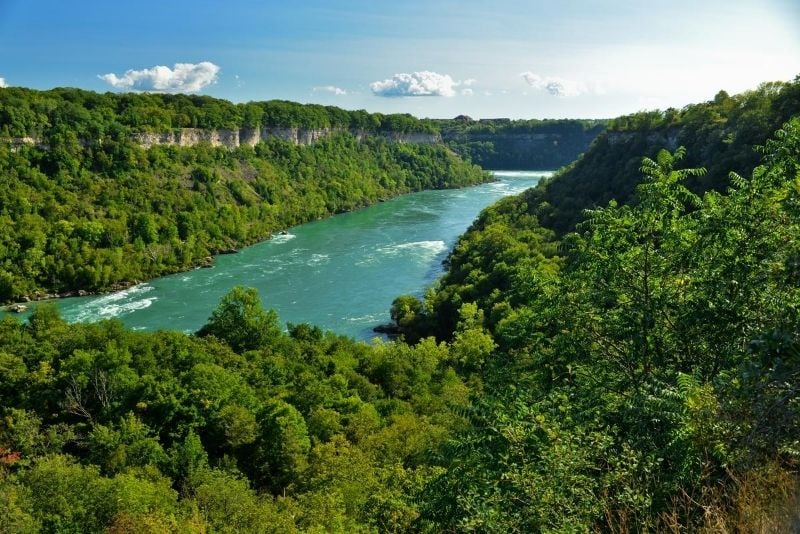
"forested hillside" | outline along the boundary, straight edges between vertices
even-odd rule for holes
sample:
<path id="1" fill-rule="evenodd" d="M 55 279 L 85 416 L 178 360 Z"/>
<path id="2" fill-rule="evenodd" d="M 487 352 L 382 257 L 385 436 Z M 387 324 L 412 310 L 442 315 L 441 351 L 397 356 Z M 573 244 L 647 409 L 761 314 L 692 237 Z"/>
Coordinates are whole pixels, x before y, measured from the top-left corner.
<path id="1" fill-rule="evenodd" d="M 686 184 L 693 192 L 700 193 L 711 189 L 722 191 L 729 185 L 728 174 L 733 171 L 747 176 L 760 161 L 760 156 L 754 147 L 763 144 L 772 134 L 800 110 L 800 80 L 789 83 L 766 83 L 755 90 L 732 96 L 721 90 L 713 100 L 677 109 L 637 113 L 610 121 L 607 130 L 598 136 L 589 150 L 555 180 L 526 195 L 525 201 L 545 226 L 562 234 L 573 229 L 585 209 L 606 205 L 612 199 L 625 203 L 634 195 L 639 179 L 637 172 L 642 156 L 653 157 L 663 148 L 674 150 L 681 145 L 686 148 L 685 165 L 689 167 L 705 167 L 706 175 L 690 178 Z"/>
<path id="2" fill-rule="evenodd" d="M 448 270 L 434 293 L 430 294 L 425 307 L 429 312 L 405 317 L 407 334 L 414 337 L 434 334 L 441 339 L 449 339 L 458 320 L 458 309 L 464 302 L 476 302 L 485 313 L 488 325 L 495 325 L 515 304 L 513 294 L 515 273 L 527 263 L 554 269 L 563 261 L 563 254 L 559 253 L 560 239 L 565 233 L 575 230 L 585 211 L 606 206 L 613 200 L 620 204 L 635 202 L 637 188 L 642 179 L 639 169 L 643 157 L 655 158 L 661 149 L 673 151 L 681 145 L 686 150 L 682 165 L 694 168 L 703 167 L 706 173 L 687 177 L 685 186 L 696 195 L 711 190 L 723 192 L 730 183 L 729 172 L 749 176 L 762 159 L 757 147 L 764 144 L 782 124 L 800 113 L 800 79 L 790 83 L 767 83 L 755 90 L 730 97 L 723 90 L 712 101 L 691 105 L 683 109 L 639 113 L 614 119 L 608 129 L 598 136 L 587 153 L 560 173 L 516 197 L 505 199 L 486 209 L 459 241 L 446 261 Z M 407 307 L 424 308 L 407 300 Z"/>
<path id="3" fill-rule="evenodd" d="M 419 515 L 415 497 L 430 478 L 440 472 L 430 455 L 467 423 L 464 417 L 470 388 L 455 371 L 461 350 L 429 341 L 413 347 L 398 343 L 369 346 L 304 325 L 291 325 L 285 335 L 275 313 L 262 310 L 255 291 L 235 288 L 223 301 L 196 337 L 172 332 L 145 333 L 128 331 L 117 321 L 67 326 L 50 306 L 38 306 L 25 326 L 9 316 L 0 322 L 0 527 L 3 532 L 313 532 L 408 531 Z"/>
<path id="4" fill-rule="evenodd" d="M 599 207 L 558 248 L 531 254 L 518 251 L 536 244 L 536 230 L 522 230 L 525 213 L 495 219 L 460 245 L 461 258 L 491 256 L 510 284 L 498 291 L 490 282 L 480 288 L 468 274 L 461 289 L 489 308 L 484 311 L 467 301 L 458 308 L 460 317 L 487 317 L 492 353 L 476 350 L 472 365 L 481 369 L 482 390 L 473 396 L 469 430 L 448 442 L 439 458 L 447 471 L 424 488 L 421 511 L 427 529 L 448 531 L 535 532 L 611 531 L 616 532 L 792 532 L 800 522 L 800 486 L 797 437 L 800 433 L 800 356 L 798 255 L 800 247 L 800 119 L 794 118 L 764 144 L 761 163 L 748 176 L 731 175 L 729 190 L 695 195 L 684 184 L 708 174 L 703 168 L 683 169 L 683 148 L 641 160 L 636 204 Z M 468 343 L 469 336 L 455 328 L 453 343 Z"/>
<path id="5" fill-rule="evenodd" d="M 346 130 L 301 147 L 272 137 L 252 147 L 244 145 L 233 150 L 204 144 L 189 147 L 156 146 L 146 150 L 135 141 L 133 133 L 184 126 L 219 127 L 256 122 L 296 125 L 371 124 L 373 128 L 425 129 L 424 123 L 406 116 L 384 116 L 279 102 L 239 106 L 213 98 L 159 95 L 105 95 L 70 89 L 45 92 L 0 88 L 0 302 L 78 290 L 99 291 L 209 262 L 211 254 L 253 243 L 283 228 L 367 205 L 387 197 L 421 189 L 456 187 L 487 181 L 491 176 L 457 158 L 442 145 L 394 143 L 379 135 L 358 140 Z M 3 142 L 2 136 L 35 138 L 37 142 L 16 143 Z"/>

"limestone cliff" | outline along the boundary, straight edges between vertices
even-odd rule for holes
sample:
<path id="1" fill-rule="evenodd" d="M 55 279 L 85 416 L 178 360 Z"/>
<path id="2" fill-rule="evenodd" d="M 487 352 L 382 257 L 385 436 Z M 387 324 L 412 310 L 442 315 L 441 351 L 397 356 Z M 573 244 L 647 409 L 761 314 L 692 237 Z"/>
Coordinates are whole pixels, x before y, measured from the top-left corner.
<path id="1" fill-rule="evenodd" d="M 180 129 L 170 133 L 142 133 L 134 134 L 134 138 L 143 146 L 147 148 L 157 145 L 168 145 L 191 146 L 201 143 L 208 143 L 214 146 L 223 146 L 232 149 L 242 145 L 254 146 L 260 141 L 275 138 L 298 145 L 307 146 L 329 136 L 341 133 L 349 133 L 353 135 L 359 140 L 371 136 L 382 136 L 394 142 L 420 144 L 431 144 L 441 142 L 441 138 L 438 134 L 418 133 L 384 132 L 378 133 L 361 130 L 349 130 L 334 128 L 309 129 L 290 127 L 263 127 L 261 128 L 244 128 L 237 130 L 208 130 L 189 128 Z"/>
<path id="2" fill-rule="evenodd" d="M 350 130 L 335 128 L 308 129 L 289 127 L 263 127 L 261 128 L 242 128 L 237 130 L 215 129 L 184 128 L 162 133 L 142 132 L 132 134 L 132 138 L 145 148 L 160 145 L 174 145 L 186 147 L 207 143 L 213 146 L 222 146 L 233 149 L 243 145 L 254 146 L 263 140 L 274 138 L 298 145 L 306 146 L 333 135 L 341 133 L 350 133 L 360 141 L 367 137 L 383 137 L 395 143 L 432 144 L 441 143 L 441 137 L 437 134 L 426 133 L 372 132 L 364 130 Z M 12 145 L 12 149 L 25 145 L 34 145 L 47 150 L 49 146 L 41 139 L 32 137 L 2 138 L 0 141 Z"/>
<path id="3" fill-rule="evenodd" d="M 568 124 L 563 128 L 548 126 L 551 131 L 542 132 L 518 130 L 507 128 L 498 128 L 499 131 L 483 130 L 474 130 L 460 131 L 456 129 L 443 129 L 443 137 L 445 143 L 456 152 L 473 162 L 490 169 L 556 169 L 571 162 L 588 149 L 593 139 L 602 131 L 603 125 L 585 129 L 576 127 L 572 124 Z"/>

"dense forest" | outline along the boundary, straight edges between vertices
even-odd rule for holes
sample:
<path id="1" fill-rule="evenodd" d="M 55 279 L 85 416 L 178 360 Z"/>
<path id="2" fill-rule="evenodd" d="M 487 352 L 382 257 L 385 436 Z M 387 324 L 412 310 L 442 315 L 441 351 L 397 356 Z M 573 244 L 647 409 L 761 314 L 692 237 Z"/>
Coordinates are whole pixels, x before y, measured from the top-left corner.
<path id="1" fill-rule="evenodd" d="M 279 102 L 238 106 L 218 99 L 177 95 L 104 95 L 72 89 L 42 92 L 11 88 L 0 90 L 0 136 L 33 136 L 47 145 L 0 143 L 0 302 L 53 293 L 102 290 L 210 262 L 210 255 L 252 243 L 290 226 L 360 207 L 387 197 L 421 189 L 459 187 L 489 180 L 490 175 L 463 161 L 440 144 L 395 143 L 379 135 L 358 140 L 345 130 L 304 147 L 270 137 L 254 147 L 243 145 L 234 150 L 202 144 L 186 147 L 164 145 L 144 149 L 130 135 L 142 128 L 167 128 L 185 125 L 204 127 L 226 126 L 221 117 L 236 121 L 252 116 L 267 124 L 328 125 L 362 120 L 402 130 L 424 127 L 414 118 L 402 123 L 403 116 L 384 116 Z"/>
<path id="2" fill-rule="evenodd" d="M 612 120 L 605 131 L 597 137 L 586 157 L 580 158 L 555 181 L 527 194 L 525 200 L 545 225 L 561 234 L 572 230 L 583 214 L 583 210 L 605 205 L 612 199 L 625 203 L 634 196 L 639 179 L 637 173 L 642 155 L 653 158 L 663 147 L 672 150 L 682 145 L 687 151 L 684 164 L 689 167 L 705 167 L 708 173 L 688 178 L 686 186 L 697 194 L 711 189 L 722 191 L 729 185 L 728 174 L 733 171 L 746 175 L 760 162 L 760 154 L 752 148 L 764 143 L 766 139 L 792 117 L 797 115 L 800 108 L 800 80 L 789 83 L 764 83 L 758 89 L 732 96 L 721 90 L 711 101 L 663 111 L 641 112 Z"/>
<path id="3" fill-rule="evenodd" d="M 668 122 L 639 121 L 646 113 L 617 119 L 580 160 L 542 186 L 487 208 L 449 256 L 447 275 L 423 300 L 402 295 L 390 310 L 406 339 L 365 345 L 301 323 L 283 331 L 274 312 L 262 308 L 255 290 L 234 287 L 196 334 L 129 332 L 116 320 L 68 326 L 51 307 L 39 305 L 25 324 L 10 316 L 0 321 L 0 524 L 5 532 L 520 532 L 651 531 L 780 532 L 796 528 L 800 506 L 798 475 L 800 418 L 800 109 L 798 80 L 657 115 L 676 115 Z M 566 204 L 549 195 L 580 175 L 587 188 Z M 718 111 L 726 98 L 736 102 L 713 123 L 689 119 L 704 109 Z M 721 136 L 742 150 L 717 153 L 705 145 Z M 618 152 L 593 174 L 586 161 L 599 163 L 612 144 Z M 684 147 L 675 140 L 701 139 Z"/>
<path id="4" fill-rule="evenodd" d="M 406 311 L 404 318 L 407 334 L 413 338 L 434 334 L 440 339 L 449 339 L 458 320 L 458 309 L 464 302 L 477 302 L 490 326 L 498 322 L 513 304 L 514 277 L 519 268 L 529 262 L 555 269 L 563 260 L 561 237 L 575 229 L 588 210 L 606 206 L 612 200 L 620 204 L 636 202 L 642 157 L 655 158 L 661 149 L 676 150 L 679 146 L 685 148 L 683 166 L 706 169 L 704 173 L 687 177 L 684 185 L 695 195 L 712 190 L 723 192 L 730 184 L 730 172 L 749 177 L 763 157 L 754 147 L 764 144 L 784 123 L 800 113 L 800 83 L 799 79 L 790 83 L 767 83 L 755 90 L 731 97 L 721 90 L 712 101 L 690 105 L 682 109 L 639 113 L 614 119 L 608 129 L 598 136 L 583 156 L 548 180 L 516 197 L 504 199 L 484 211 L 462 237 L 446 261 L 448 268 L 436 291 L 430 294 L 424 306 L 410 298 L 405 299 L 404 310 L 424 310 L 418 314 Z"/>
<path id="5" fill-rule="evenodd" d="M 12 87 L 0 89 L 0 138 L 35 137 L 50 141 L 53 136 L 71 136 L 81 140 L 98 140 L 109 137 L 119 141 L 136 132 L 163 132 L 179 128 L 228 129 L 267 127 L 294 127 L 310 129 L 330 128 L 348 130 L 434 133 L 439 129 L 429 120 L 419 119 L 407 114 L 393 114 L 369 113 L 363 110 L 351 111 L 336 107 L 277 100 L 236 104 L 229 101 L 202 95 L 147 93 L 99 93 L 72 88 L 61 88 L 45 91 L 39 91 L 23 88 Z"/>
<path id="6" fill-rule="evenodd" d="M 616 119 L 577 162 L 538 187 L 486 209 L 448 256 L 446 276 L 420 300 L 410 295 L 397 298 L 391 315 L 410 343 L 431 336 L 454 344 L 464 339 L 459 330 L 466 309 L 491 338 L 491 357 L 479 360 L 485 382 L 474 400 L 471 430 L 452 442 L 442 457 L 449 472 L 424 493 L 434 499 L 425 513 L 439 527 L 501 531 L 580 530 L 588 528 L 635 530 L 783 531 L 798 494 L 796 438 L 800 429 L 800 361 L 798 355 L 797 201 L 800 163 L 800 82 L 765 84 L 756 90 L 731 97 L 722 92 L 712 101 L 658 113 L 641 113 Z"/>
<path id="7" fill-rule="evenodd" d="M 558 169 L 570 163 L 587 150 L 594 139 L 606 128 L 608 121 L 600 120 L 553 119 L 545 120 L 532 119 L 528 120 L 488 119 L 474 120 L 466 116 L 460 116 L 450 120 L 438 120 L 432 121 L 440 130 L 443 141 L 453 150 L 464 158 L 487 169 L 500 170 L 515 170 L 526 169 L 533 170 Z"/>

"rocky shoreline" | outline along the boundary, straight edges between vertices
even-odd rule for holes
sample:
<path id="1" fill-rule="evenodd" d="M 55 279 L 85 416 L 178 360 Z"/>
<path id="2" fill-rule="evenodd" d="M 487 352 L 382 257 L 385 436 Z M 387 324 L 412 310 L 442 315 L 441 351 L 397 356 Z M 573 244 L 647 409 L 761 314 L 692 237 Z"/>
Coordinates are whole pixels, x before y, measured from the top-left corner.
<path id="1" fill-rule="evenodd" d="M 52 300 L 75 297 L 81 297 L 108 294 L 113 293 L 127 289 L 143 282 L 139 280 L 133 280 L 125 282 L 118 282 L 111 285 L 108 289 L 95 291 L 81 289 L 55 293 L 37 292 L 23 296 L 21 300 L 2 305 L 3 311 L 20 313 L 26 310 L 26 303 Z"/>
<path id="2" fill-rule="evenodd" d="M 26 310 L 26 304 L 36 302 L 68 298 L 104 295 L 122 291 L 147 281 L 135 279 L 134 280 L 117 282 L 105 289 L 99 290 L 91 290 L 79 289 L 52 293 L 40 291 L 25 295 L 16 301 L 0 303 L 0 311 L 20 313 Z M 238 248 L 230 247 L 211 251 L 213 255 L 203 257 L 194 265 L 186 269 L 177 270 L 163 275 L 175 274 L 203 268 L 212 268 L 214 264 L 214 256 L 235 254 L 239 252 Z M 268 241 L 278 233 L 267 237 Z"/>

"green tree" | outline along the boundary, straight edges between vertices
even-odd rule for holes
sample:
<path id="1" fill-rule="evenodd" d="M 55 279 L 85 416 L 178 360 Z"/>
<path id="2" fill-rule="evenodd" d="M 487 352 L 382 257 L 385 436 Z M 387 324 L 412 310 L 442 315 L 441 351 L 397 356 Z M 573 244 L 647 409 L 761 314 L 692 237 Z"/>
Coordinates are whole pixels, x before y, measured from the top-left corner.
<path id="1" fill-rule="evenodd" d="M 206 324 L 196 334 L 202 337 L 211 335 L 229 344 L 235 351 L 240 352 L 268 346 L 282 333 L 278 323 L 277 314 L 272 310 L 263 310 L 257 291 L 253 288 L 247 289 L 237 286 L 224 296 Z"/>

